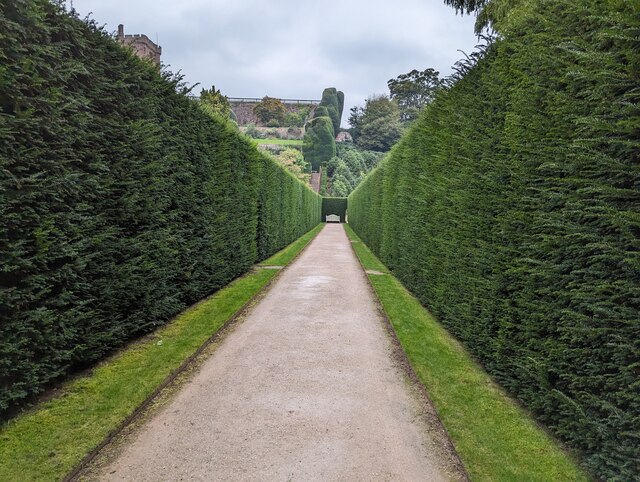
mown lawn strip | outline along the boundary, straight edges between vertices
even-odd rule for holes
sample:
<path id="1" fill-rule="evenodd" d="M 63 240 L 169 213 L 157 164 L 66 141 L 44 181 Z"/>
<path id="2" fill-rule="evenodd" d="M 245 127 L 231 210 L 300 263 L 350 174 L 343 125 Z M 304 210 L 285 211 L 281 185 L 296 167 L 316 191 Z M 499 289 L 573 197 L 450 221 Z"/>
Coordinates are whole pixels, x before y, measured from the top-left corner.
<path id="1" fill-rule="evenodd" d="M 402 285 L 392 274 L 368 276 L 377 295 L 417 376 L 424 385 L 444 425 L 472 480 L 483 481 L 580 481 L 589 479 L 568 454 L 523 410 L 511 399 L 469 355 L 466 351 Z M 388 272 L 384 266 L 357 236 L 349 226 L 345 226 L 356 253 L 365 269 Z"/>
<path id="2" fill-rule="evenodd" d="M 258 145 L 281 145 L 302 146 L 304 140 L 298 139 L 286 139 L 270 138 L 265 139 L 254 139 L 254 143 Z"/>

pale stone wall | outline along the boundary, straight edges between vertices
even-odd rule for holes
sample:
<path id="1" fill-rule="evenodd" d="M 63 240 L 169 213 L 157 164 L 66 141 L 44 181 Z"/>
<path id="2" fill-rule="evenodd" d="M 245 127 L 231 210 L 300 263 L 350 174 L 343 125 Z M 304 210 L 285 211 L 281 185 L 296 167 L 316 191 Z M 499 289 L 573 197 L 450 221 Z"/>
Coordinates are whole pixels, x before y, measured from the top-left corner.
<path id="1" fill-rule="evenodd" d="M 121 42 L 123 45 L 131 47 L 136 55 L 141 58 L 150 60 L 159 66 L 162 48 L 150 40 L 145 34 L 124 35 L 124 27 L 122 24 L 118 26 L 118 31 L 117 40 Z"/>
<path id="2" fill-rule="evenodd" d="M 263 125 L 254 114 L 253 109 L 257 104 L 257 102 L 242 102 L 230 101 L 230 106 L 236 116 L 238 125 L 244 126 L 250 123 L 259 126 Z M 313 117 L 313 114 L 317 105 L 313 104 L 292 104 L 284 103 L 285 106 L 288 112 L 297 112 L 302 107 L 311 107 L 309 119 Z"/>

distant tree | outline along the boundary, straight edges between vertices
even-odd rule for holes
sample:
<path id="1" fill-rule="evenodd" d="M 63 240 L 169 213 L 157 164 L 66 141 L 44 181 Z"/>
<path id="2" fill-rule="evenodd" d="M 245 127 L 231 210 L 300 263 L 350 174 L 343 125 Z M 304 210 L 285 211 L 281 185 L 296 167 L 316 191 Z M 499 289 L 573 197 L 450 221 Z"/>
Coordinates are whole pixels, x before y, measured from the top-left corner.
<path id="1" fill-rule="evenodd" d="M 235 121 L 235 115 L 232 111 L 227 97 L 221 94 L 220 90 L 216 90 L 215 86 L 212 86 L 211 89 L 202 89 L 200 95 L 200 106 L 207 112 L 211 114 L 219 115 L 225 118 L 229 118 Z"/>
<path id="2" fill-rule="evenodd" d="M 333 197 L 347 197 L 354 188 L 344 176 L 340 174 L 338 174 L 331 180 L 331 184 L 329 188 L 330 195 Z"/>
<path id="3" fill-rule="evenodd" d="M 387 82 L 390 92 L 390 97 L 397 102 L 400 112 L 400 118 L 402 122 L 410 122 L 417 118 L 419 111 L 425 106 L 432 101 L 437 90 L 442 87 L 443 83 L 439 76 L 439 72 L 429 68 L 423 71 L 419 71 L 415 69 L 408 73 L 399 75 L 396 79 L 391 79 Z"/>
<path id="4" fill-rule="evenodd" d="M 386 117 L 374 119 L 363 126 L 362 134 L 359 141 L 360 148 L 381 152 L 387 152 L 401 137 L 403 130 L 398 115 L 397 119 L 384 118 Z"/>
<path id="5" fill-rule="evenodd" d="M 360 107 L 352 107 L 350 117 L 351 131 L 355 144 L 363 149 L 384 152 L 388 151 L 402 135 L 403 129 L 400 119 L 400 110 L 396 102 L 385 95 L 373 96 L 366 100 L 364 108 Z"/>
<path id="6" fill-rule="evenodd" d="M 266 125 L 268 124 L 272 126 L 284 126 L 287 113 L 287 109 L 283 102 L 276 98 L 265 96 L 252 110 L 261 123 Z"/>
<path id="7" fill-rule="evenodd" d="M 350 127 L 349 131 L 351 135 L 354 142 L 355 143 L 359 137 L 361 132 L 362 118 L 364 114 L 364 108 L 361 106 L 354 106 L 350 109 L 350 113 L 348 121 L 351 127 Z"/>

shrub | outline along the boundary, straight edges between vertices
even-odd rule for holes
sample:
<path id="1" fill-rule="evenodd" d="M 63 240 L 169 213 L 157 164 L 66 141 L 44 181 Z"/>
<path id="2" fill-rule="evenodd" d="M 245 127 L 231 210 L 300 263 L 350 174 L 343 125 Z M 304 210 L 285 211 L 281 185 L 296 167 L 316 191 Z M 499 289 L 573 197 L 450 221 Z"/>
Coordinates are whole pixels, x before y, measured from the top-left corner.
<path id="1" fill-rule="evenodd" d="M 280 126 L 284 124 L 287 111 L 286 107 L 282 101 L 276 98 L 265 96 L 259 103 L 254 106 L 253 111 L 254 113 L 261 122 L 266 125 L 270 123 L 274 124 L 276 126 Z"/>
<path id="2" fill-rule="evenodd" d="M 264 138 L 264 136 L 260 130 L 258 130 L 254 124 L 248 124 L 245 129 L 244 133 L 248 136 L 255 139 L 259 139 Z"/>
<path id="3" fill-rule="evenodd" d="M 287 130 L 287 139 L 300 139 L 303 135 L 303 130 L 300 128 L 293 127 L 289 127 Z"/>
<path id="4" fill-rule="evenodd" d="M 280 135 L 278 129 L 272 128 L 271 128 L 267 130 L 266 129 L 264 137 L 267 138 L 280 138 Z"/>

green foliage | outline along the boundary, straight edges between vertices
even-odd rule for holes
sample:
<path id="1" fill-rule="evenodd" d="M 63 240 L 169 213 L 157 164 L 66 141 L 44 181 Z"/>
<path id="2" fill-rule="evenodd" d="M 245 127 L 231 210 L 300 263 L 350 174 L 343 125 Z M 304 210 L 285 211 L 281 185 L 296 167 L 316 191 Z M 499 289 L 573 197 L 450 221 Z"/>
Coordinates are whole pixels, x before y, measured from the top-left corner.
<path id="1" fill-rule="evenodd" d="M 320 187 L 319 194 L 323 197 L 327 195 L 327 176 L 325 172 L 321 169 L 320 172 L 321 176 L 320 177 Z"/>
<path id="2" fill-rule="evenodd" d="M 509 23 L 509 18 L 519 6 L 530 6 L 523 0 L 444 0 L 446 4 L 455 8 L 456 12 L 471 14 L 475 14 L 476 18 L 475 27 L 475 33 L 480 34 L 485 30 L 494 30 L 502 33 L 505 23 Z"/>
<path id="3" fill-rule="evenodd" d="M 309 114 L 310 110 L 310 106 L 304 106 L 306 107 L 301 107 L 292 112 L 287 112 L 285 119 L 285 126 L 290 127 L 303 127 Z"/>
<path id="4" fill-rule="evenodd" d="M 338 126 L 340 126 L 343 113 L 344 109 L 345 96 L 343 92 L 341 91 L 337 91 L 338 107 L 338 111 L 339 119 Z M 335 130 L 336 134 L 339 132 L 339 128 Z"/>
<path id="5" fill-rule="evenodd" d="M 339 94 L 341 94 L 342 104 L 344 101 L 344 94 L 337 92 L 335 88 L 328 88 L 323 91 L 322 99 L 314 113 L 314 117 L 306 126 L 304 140 L 303 154 L 307 162 L 311 164 L 312 170 L 317 172 L 324 163 L 336 155 L 336 148 L 335 137 L 340 127 L 342 108 L 339 99 Z"/>
<path id="6" fill-rule="evenodd" d="M 383 154 L 375 151 L 365 151 L 351 144 L 337 143 L 337 149 L 336 156 L 330 159 L 325 166 L 325 174 L 330 180 L 329 192 L 331 196 L 338 197 L 347 197 L 371 169 L 377 165 Z"/>
<path id="7" fill-rule="evenodd" d="M 327 107 L 320 105 L 315 109 L 314 116 L 314 118 L 321 117 L 330 117 L 329 112 Z"/>
<path id="8" fill-rule="evenodd" d="M 409 73 L 400 75 L 395 79 L 391 79 L 387 82 L 389 89 L 391 99 L 396 101 L 400 110 L 400 120 L 403 122 L 410 122 L 416 119 L 421 109 L 432 101 L 437 91 L 442 85 L 442 81 L 439 77 L 439 73 L 432 68 L 428 68 L 423 71 L 413 70 Z"/>
<path id="9" fill-rule="evenodd" d="M 638 377 L 640 345 L 640 265 L 638 260 L 640 225 L 638 94 L 640 17 L 630 2 L 565 1 L 527 2 L 512 10 L 502 34 L 476 65 L 463 61 L 448 90 L 440 92 L 392 153 L 350 196 L 349 213 L 352 227 L 405 285 L 461 340 L 496 378 L 558 436 L 580 451 L 585 465 L 598 479 L 631 480 L 638 478 L 640 408 Z"/>
<path id="10" fill-rule="evenodd" d="M 300 139 L 291 139 L 269 138 L 261 139 L 255 141 L 256 145 L 268 145 L 291 146 L 296 146 L 296 150 L 302 147 L 303 141 Z"/>
<path id="11" fill-rule="evenodd" d="M 400 119 L 400 111 L 397 103 L 388 97 L 383 95 L 381 96 L 373 96 L 366 100 L 364 108 L 360 107 L 352 107 L 349 120 L 354 143 L 363 149 L 383 152 L 387 152 L 400 138 L 403 131 Z"/>
<path id="12" fill-rule="evenodd" d="M 347 207 L 348 202 L 347 198 L 342 198 L 322 197 L 322 221 L 326 221 L 326 216 L 333 214 L 340 216 L 340 222 L 343 223 L 346 221 L 346 217 Z"/>
<path id="13" fill-rule="evenodd" d="M 300 150 L 295 148 L 285 148 L 277 154 L 273 156 L 277 163 L 292 173 L 297 178 L 307 183 L 309 179 L 310 166 L 305 160 Z"/>
<path id="14" fill-rule="evenodd" d="M 401 284 L 358 238 L 348 225 L 344 228 L 364 269 L 380 271 L 386 275 L 368 274 L 369 279 L 408 359 L 420 381 L 425 387 L 444 426 L 472 481 L 588 481 L 587 476 L 557 442 L 538 426 L 532 418 L 500 389 L 487 373 L 478 366 L 469 354 Z"/>
<path id="15" fill-rule="evenodd" d="M 321 165 L 336 155 L 336 146 L 334 132 L 331 118 L 323 116 L 324 117 L 316 117 L 307 124 L 305 131 L 303 150 L 305 160 L 310 163 L 313 171 L 318 171 Z"/>
<path id="16" fill-rule="evenodd" d="M 197 101 L 188 98 L 179 78 L 161 73 L 123 48 L 93 23 L 88 24 L 62 12 L 60 6 L 44 0 L 2 3 L 0 14 L 0 53 L 2 57 L 0 95 L 0 256 L 0 416 L 42 390 L 51 380 L 92 363 L 130 338 L 155 328 L 188 306 L 222 286 L 317 224 L 321 209 L 321 198 L 256 149 L 231 122 L 204 113 Z"/>
<path id="17" fill-rule="evenodd" d="M 284 126 L 287 113 L 286 107 L 282 101 L 276 98 L 265 96 L 261 101 L 254 106 L 253 111 L 256 116 L 262 124 L 274 127 Z"/>
<path id="18" fill-rule="evenodd" d="M 211 296 L 186 310 L 150 335 L 118 352 L 90 372 L 64 383 L 53 398 L 38 404 L 34 410 L 27 411 L 0 427 L 0 481 L 42 481 L 63 480 L 78 463 L 110 434 L 160 386 L 163 381 L 227 322 L 236 313 L 273 279 L 278 271 L 265 266 L 285 266 L 294 259 L 325 225 L 319 223 L 316 227 L 262 263 L 264 267 L 240 277 Z"/>
<path id="19" fill-rule="evenodd" d="M 258 129 L 257 128 L 254 124 L 248 124 L 244 132 L 246 135 L 254 139 L 263 139 L 266 135 Z"/>
<path id="20" fill-rule="evenodd" d="M 326 88 L 323 92 L 321 101 L 318 108 L 316 110 L 316 116 L 318 117 L 324 115 L 317 112 L 320 109 L 326 108 L 327 112 L 327 115 L 331 118 L 333 126 L 334 136 L 339 132 L 341 121 L 342 109 L 338 95 L 338 91 L 334 88 Z M 344 94 L 342 93 L 342 107 L 344 104 Z"/>
<path id="21" fill-rule="evenodd" d="M 232 114 L 235 118 L 235 115 L 232 111 L 227 97 L 221 94 L 220 90 L 216 90 L 214 85 L 209 89 L 202 89 L 200 95 L 199 102 L 200 100 L 200 106 L 208 113 L 212 115 L 218 115 L 224 118 L 232 119 Z"/>

